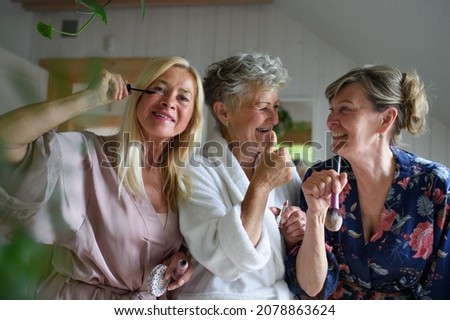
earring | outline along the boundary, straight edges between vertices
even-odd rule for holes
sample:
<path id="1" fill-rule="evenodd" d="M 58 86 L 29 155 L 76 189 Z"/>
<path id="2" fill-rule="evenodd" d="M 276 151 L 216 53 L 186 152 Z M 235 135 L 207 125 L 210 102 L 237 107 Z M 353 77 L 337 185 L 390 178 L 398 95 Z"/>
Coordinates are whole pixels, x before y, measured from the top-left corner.
<path id="1" fill-rule="evenodd" d="M 227 127 L 229 126 L 229 121 L 225 121 L 224 125 Z"/>
<path id="2" fill-rule="evenodd" d="M 385 136 L 381 133 L 380 132 L 378 136 L 379 138 L 380 139 L 381 139 Z"/>

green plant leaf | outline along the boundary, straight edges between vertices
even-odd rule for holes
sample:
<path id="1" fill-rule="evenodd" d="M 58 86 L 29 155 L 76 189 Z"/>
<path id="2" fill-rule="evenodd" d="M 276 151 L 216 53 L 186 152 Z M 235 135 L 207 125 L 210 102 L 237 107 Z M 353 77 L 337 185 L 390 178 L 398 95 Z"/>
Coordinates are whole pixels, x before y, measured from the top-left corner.
<path id="1" fill-rule="evenodd" d="M 39 22 L 37 25 L 37 30 L 41 35 L 50 39 L 52 39 L 52 32 L 53 28 L 51 24 L 47 24 L 42 22 Z"/>
<path id="2" fill-rule="evenodd" d="M 141 18 L 143 21 L 145 14 L 145 0 L 140 0 L 141 14 Z"/>
<path id="3" fill-rule="evenodd" d="M 50 246 L 37 244 L 27 233 L 22 230 L 16 230 L 14 234 L 8 235 L 8 240 L 0 240 L 0 300 L 9 299 L 33 299 L 35 296 L 35 291 L 37 287 L 48 275 L 50 271 L 50 262 L 52 250 Z"/>
<path id="4" fill-rule="evenodd" d="M 291 130 L 293 123 L 291 116 L 288 111 L 280 107 L 278 110 L 279 123 L 274 127 L 274 130 L 277 135 L 277 136 L 281 137 Z"/>
<path id="5" fill-rule="evenodd" d="M 79 3 L 87 7 L 94 14 L 101 20 L 105 23 L 103 24 L 107 24 L 107 18 L 106 13 L 102 5 L 100 5 L 97 1 L 93 0 L 80 0 Z M 110 1 L 105 5 L 106 6 Z"/>

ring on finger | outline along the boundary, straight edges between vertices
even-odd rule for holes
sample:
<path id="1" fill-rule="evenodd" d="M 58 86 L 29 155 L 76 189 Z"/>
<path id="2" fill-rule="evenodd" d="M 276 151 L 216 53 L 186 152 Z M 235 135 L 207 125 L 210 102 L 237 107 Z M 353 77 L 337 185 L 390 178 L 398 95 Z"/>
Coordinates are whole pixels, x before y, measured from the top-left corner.
<path id="1" fill-rule="evenodd" d="M 304 227 L 306 224 L 306 219 L 302 217 L 301 219 L 300 217 L 300 221 L 301 227 Z"/>

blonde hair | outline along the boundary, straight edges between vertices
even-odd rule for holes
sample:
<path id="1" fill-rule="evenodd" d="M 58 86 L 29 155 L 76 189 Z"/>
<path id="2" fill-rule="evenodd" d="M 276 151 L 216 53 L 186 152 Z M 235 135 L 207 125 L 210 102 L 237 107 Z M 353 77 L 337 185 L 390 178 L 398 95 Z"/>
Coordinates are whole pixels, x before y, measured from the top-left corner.
<path id="1" fill-rule="evenodd" d="M 419 135 L 425 129 L 426 117 L 429 107 L 425 90 L 424 85 L 415 70 L 403 73 L 396 68 L 386 65 L 367 65 L 362 67 L 356 68 L 351 70 L 346 74 L 335 81 L 326 88 L 325 95 L 328 101 L 335 97 L 341 88 L 347 84 L 352 83 L 359 83 L 363 88 L 368 98 L 373 104 L 377 111 L 382 112 L 390 107 L 394 107 L 398 110 L 391 140 L 391 145 L 396 143 L 404 129 L 414 135 Z"/>
<path id="2" fill-rule="evenodd" d="M 201 79 L 197 72 L 186 59 L 179 57 L 158 57 L 150 60 L 135 84 L 136 88 L 147 88 L 159 77 L 171 67 L 179 67 L 188 70 L 194 78 L 197 86 L 192 117 L 184 131 L 170 141 L 163 151 L 159 160 L 163 181 L 163 193 L 171 209 L 178 212 L 178 200 L 182 193 L 189 194 L 191 189 L 190 181 L 181 169 L 186 163 L 195 146 L 195 142 L 199 140 L 201 133 L 201 120 L 204 97 Z M 142 173 L 143 165 L 143 158 L 142 149 L 131 147 L 124 141 L 125 134 L 132 143 L 136 142 L 143 146 L 145 142 L 138 123 L 136 110 L 141 94 L 130 96 L 118 136 L 123 139 L 119 146 L 119 153 L 121 161 L 117 169 L 119 180 L 119 195 L 125 189 L 133 196 L 138 199 L 147 199 Z"/>

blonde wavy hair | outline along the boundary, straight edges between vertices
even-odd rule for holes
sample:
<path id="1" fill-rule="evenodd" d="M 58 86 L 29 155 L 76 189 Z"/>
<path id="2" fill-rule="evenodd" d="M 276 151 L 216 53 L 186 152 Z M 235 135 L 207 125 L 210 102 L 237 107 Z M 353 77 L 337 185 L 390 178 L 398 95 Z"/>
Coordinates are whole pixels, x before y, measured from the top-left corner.
<path id="1" fill-rule="evenodd" d="M 180 134 L 172 138 L 163 151 L 159 160 L 163 182 L 163 193 L 171 209 L 178 212 L 178 198 L 183 194 L 190 194 L 191 186 L 189 179 L 181 170 L 186 164 L 190 155 L 194 150 L 195 142 L 199 141 L 201 134 L 201 121 L 204 96 L 201 78 L 198 73 L 189 63 L 186 59 L 179 57 L 159 57 L 150 59 L 135 84 L 136 88 L 148 88 L 155 80 L 172 67 L 180 67 L 189 71 L 195 79 L 197 89 L 195 97 L 193 114 L 185 130 Z M 133 196 L 138 199 L 147 199 L 142 173 L 143 167 L 143 157 L 142 150 L 131 146 L 124 141 L 126 135 L 132 144 L 146 145 L 139 126 L 136 109 L 142 94 L 130 95 L 127 105 L 118 137 L 122 139 L 118 151 L 121 161 L 117 169 L 119 180 L 119 196 L 124 188 Z"/>

